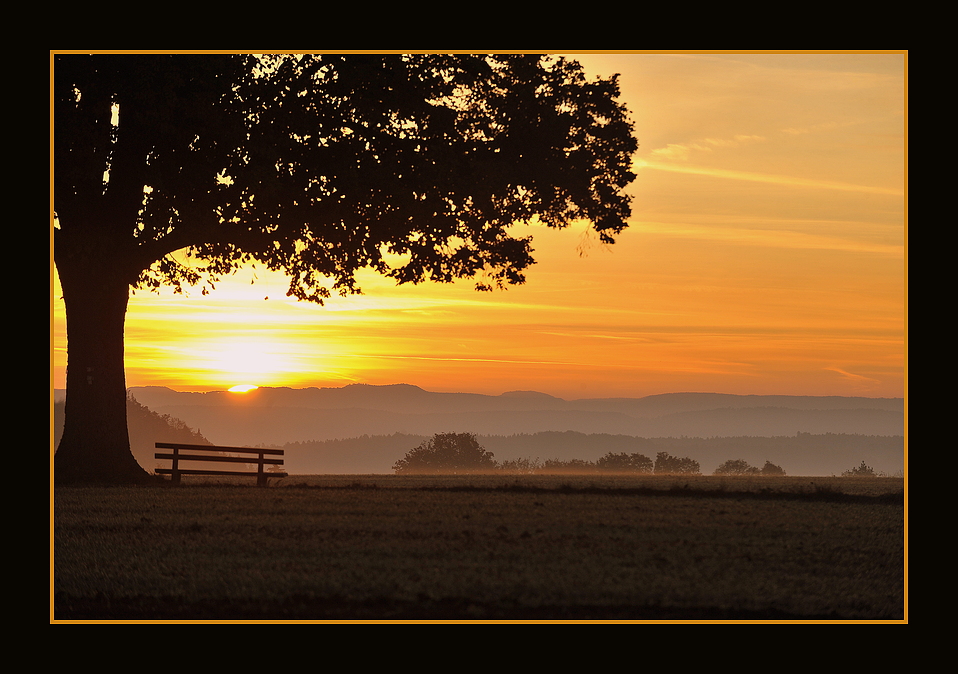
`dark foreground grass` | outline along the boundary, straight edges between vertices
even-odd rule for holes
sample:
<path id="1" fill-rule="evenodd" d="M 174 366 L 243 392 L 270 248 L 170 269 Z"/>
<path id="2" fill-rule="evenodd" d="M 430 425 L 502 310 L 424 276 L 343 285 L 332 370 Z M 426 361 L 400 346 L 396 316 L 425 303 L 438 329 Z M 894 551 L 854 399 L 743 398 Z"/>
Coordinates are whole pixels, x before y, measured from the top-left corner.
<path id="1" fill-rule="evenodd" d="M 901 480 L 873 481 L 678 479 L 573 478 L 340 476 L 327 478 L 290 478 L 264 489 L 243 485 L 193 483 L 175 488 L 57 488 L 54 494 L 53 620 L 101 620 L 905 620 L 904 511 Z"/>

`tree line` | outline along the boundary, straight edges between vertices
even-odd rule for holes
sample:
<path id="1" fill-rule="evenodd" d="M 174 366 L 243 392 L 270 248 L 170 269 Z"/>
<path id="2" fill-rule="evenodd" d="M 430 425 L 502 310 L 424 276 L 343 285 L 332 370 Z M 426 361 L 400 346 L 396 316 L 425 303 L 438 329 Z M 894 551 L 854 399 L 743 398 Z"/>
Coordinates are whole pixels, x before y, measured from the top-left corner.
<path id="1" fill-rule="evenodd" d="M 459 474 L 500 472 L 514 474 L 615 473 L 687 475 L 701 475 L 700 463 L 692 458 L 674 456 L 664 451 L 658 452 L 654 460 L 640 453 L 609 452 L 594 462 L 576 458 L 565 460 L 558 459 L 520 458 L 499 462 L 495 460 L 494 454 L 483 447 L 473 433 L 439 433 L 409 451 L 392 466 L 396 474 L 454 473 Z M 785 470 L 767 460 L 763 468 L 755 467 L 740 459 L 726 461 L 714 471 L 714 475 L 785 475 Z"/>

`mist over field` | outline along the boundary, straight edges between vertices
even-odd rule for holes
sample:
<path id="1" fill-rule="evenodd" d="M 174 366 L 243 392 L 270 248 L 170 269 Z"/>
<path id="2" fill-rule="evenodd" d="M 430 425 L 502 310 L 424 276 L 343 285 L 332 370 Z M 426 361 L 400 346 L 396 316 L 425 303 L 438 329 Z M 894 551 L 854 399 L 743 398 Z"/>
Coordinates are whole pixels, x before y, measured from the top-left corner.
<path id="1" fill-rule="evenodd" d="M 339 388 L 261 388 L 241 395 L 225 391 L 181 392 L 165 387 L 132 387 L 129 394 L 137 403 L 130 413 L 131 446 L 138 461 L 147 469 L 154 468 L 154 441 L 196 442 L 232 446 L 272 446 L 286 449 L 286 469 L 292 474 L 354 474 L 391 473 L 394 462 L 435 433 L 466 432 L 477 434 L 483 446 L 500 462 L 525 458 L 594 461 L 607 453 L 640 453 L 653 458 L 659 450 L 696 459 L 706 475 L 727 459 L 742 459 L 760 467 L 766 460 L 783 467 L 788 475 L 836 475 L 863 462 L 891 476 L 904 470 L 904 400 L 898 398 L 731 395 L 710 393 L 679 393 L 633 398 L 565 400 L 533 391 L 517 391 L 496 396 L 466 393 L 436 393 L 409 384 L 387 386 L 351 385 Z"/>

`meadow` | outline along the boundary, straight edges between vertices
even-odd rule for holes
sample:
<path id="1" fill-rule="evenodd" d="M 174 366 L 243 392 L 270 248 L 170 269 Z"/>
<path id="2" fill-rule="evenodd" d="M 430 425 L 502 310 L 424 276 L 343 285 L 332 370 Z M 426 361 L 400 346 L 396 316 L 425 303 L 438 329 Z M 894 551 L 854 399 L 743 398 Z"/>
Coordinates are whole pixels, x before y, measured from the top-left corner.
<path id="1" fill-rule="evenodd" d="M 902 621 L 906 619 L 905 516 L 904 481 L 900 478 L 818 478 L 745 476 L 396 476 L 293 476 L 259 489 L 244 481 L 188 479 L 180 487 L 56 487 L 52 505 L 51 621 L 283 621 L 420 621 L 738 621 Z"/>

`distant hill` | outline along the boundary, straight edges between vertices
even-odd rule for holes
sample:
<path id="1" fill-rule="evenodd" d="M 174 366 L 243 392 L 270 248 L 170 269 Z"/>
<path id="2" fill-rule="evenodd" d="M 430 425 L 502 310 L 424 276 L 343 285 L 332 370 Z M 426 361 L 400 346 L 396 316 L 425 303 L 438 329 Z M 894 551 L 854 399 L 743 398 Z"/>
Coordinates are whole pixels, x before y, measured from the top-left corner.
<path id="1" fill-rule="evenodd" d="M 842 434 L 800 434 L 772 437 L 648 438 L 609 434 L 589 434 L 567 431 L 503 436 L 478 436 L 479 443 L 500 462 L 522 458 L 545 460 L 549 459 L 594 461 L 608 453 L 640 453 L 654 460 L 658 452 L 664 451 L 674 456 L 688 457 L 699 461 L 703 474 L 710 474 L 721 464 L 730 459 L 742 459 L 760 468 L 768 461 L 780 466 L 790 475 L 839 475 L 864 461 L 874 469 L 891 475 L 900 474 L 904 467 L 904 438 L 900 436 L 873 436 Z M 390 474 L 394 463 L 429 436 L 398 434 L 288 444 L 284 446 L 287 471 L 293 474 Z"/>
<path id="2" fill-rule="evenodd" d="M 865 461 L 875 469 L 892 475 L 903 470 L 904 456 L 903 400 L 835 397 L 747 396 L 694 393 L 661 395 L 632 399 L 592 399 L 569 401 L 534 392 L 512 392 L 498 396 L 434 393 L 409 385 L 383 386 L 356 385 L 329 389 L 261 389 L 242 396 L 225 392 L 185 393 L 162 387 L 131 388 L 128 415 L 132 452 L 146 470 L 156 468 L 155 441 L 247 446 L 270 445 L 286 449 L 286 470 L 292 474 L 364 474 L 391 473 L 394 462 L 436 432 L 473 432 L 498 461 L 526 458 L 594 461 L 609 452 L 641 453 L 653 459 L 659 450 L 696 459 L 706 474 L 728 459 L 743 459 L 758 467 L 771 460 L 792 475 L 836 475 Z M 54 415 L 56 443 L 62 430 L 63 398 L 55 396 Z"/>
<path id="3" fill-rule="evenodd" d="M 212 444 L 200 432 L 189 427 L 182 420 L 163 414 L 158 414 L 135 400 L 128 398 L 127 407 L 128 427 L 132 452 L 139 465 L 147 470 L 153 470 L 157 466 L 155 442 L 179 442 L 191 444 Z M 58 445 L 63 428 L 64 401 L 54 402 L 54 446 Z M 169 467 L 169 463 L 165 462 L 165 467 Z"/>
<path id="4" fill-rule="evenodd" d="M 262 388 L 242 395 L 228 392 L 178 392 L 165 387 L 134 387 L 129 390 L 136 400 L 160 414 L 181 419 L 188 427 L 200 429 L 214 444 L 233 445 L 281 444 L 397 434 L 428 436 L 440 432 L 470 432 L 489 436 L 571 431 L 588 434 L 611 434 L 637 437 L 790 436 L 799 432 L 893 436 L 904 435 L 904 401 L 900 398 L 785 396 L 749 396 L 709 393 L 677 393 L 635 398 L 565 400 L 537 392 L 519 391 L 496 396 L 466 393 L 437 393 L 404 383 L 390 386 L 352 385 L 339 388 Z"/>

